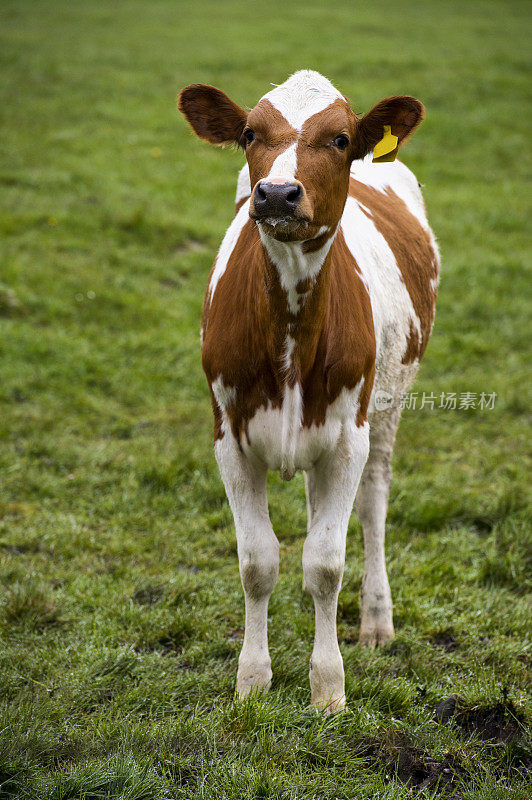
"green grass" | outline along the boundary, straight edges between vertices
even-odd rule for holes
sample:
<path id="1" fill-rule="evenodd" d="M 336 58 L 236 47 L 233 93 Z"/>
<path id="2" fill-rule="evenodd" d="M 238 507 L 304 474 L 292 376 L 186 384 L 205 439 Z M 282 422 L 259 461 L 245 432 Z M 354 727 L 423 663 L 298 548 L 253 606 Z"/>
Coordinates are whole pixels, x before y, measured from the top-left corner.
<path id="1" fill-rule="evenodd" d="M 77 2 L 4 0 L 0 12 L 1 105 L 0 170 L 0 349 L 3 375 L 0 387 L 0 576 L 2 580 L 0 666 L 0 798 L 67 800 L 183 798 L 408 798 L 411 788 L 401 781 L 401 759 L 413 752 L 424 763 L 452 761 L 455 781 L 419 788 L 422 797 L 501 798 L 525 798 L 532 755 L 525 727 L 532 717 L 530 632 L 531 546 L 527 499 L 527 350 L 530 340 L 526 224 L 531 216 L 525 186 L 529 133 L 527 56 L 530 8 L 525 2 L 278 2 Z M 387 548 L 397 632 L 396 642 L 372 654 L 357 646 L 359 586 L 363 556 L 359 523 L 352 518 L 338 621 L 350 713 L 326 721 L 309 708 L 308 666 L 313 630 L 312 600 L 301 589 L 301 552 L 306 519 L 302 478 L 284 486 L 275 475 L 270 479 L 272 520 L 281 542 L 281 575 L 270 605 L 270 640 L 275 682 L 269 695 L 240 705 L 232 698 L 244 616 L 232 520 L 213 458 L 210 402 L 200 365 L 198 328 L 203 292 L 216 247 L 230 218 L 240 152 L 211 148 L 194 139 L 175 110 L 175 95 L 185 84 L 202 81 L 218 85 L 241 104 L 253 105 L 269 86 L 300 67 L 314 67 L 332 79 L 361 112 L 392 93 L 411 93 L 426 102 L 427 119 L 403 155 L 420 180 L 442 251 L 443 274 L 435 329 L 416 386 L 417 392 L 497 392 L 494 410 L 405 410 L 396 448 Z M 511 732 L 488 744 L 468 719 L 497 704 Z M 459 711 L 446 726 L 433 722 L 434 706 L 456 692 Z"/>

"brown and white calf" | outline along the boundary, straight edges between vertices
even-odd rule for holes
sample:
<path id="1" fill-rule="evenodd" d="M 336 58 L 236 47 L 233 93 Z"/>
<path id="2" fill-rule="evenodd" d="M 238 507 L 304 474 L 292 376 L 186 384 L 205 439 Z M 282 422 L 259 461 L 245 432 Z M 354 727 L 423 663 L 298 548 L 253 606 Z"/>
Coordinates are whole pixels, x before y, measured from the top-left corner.
<path id="1" fill-rule="evenodd" d="M 215 87 L 194 84 L 181 92 L 178 106 L 198 136 L 214 144 L 239 143 L 248 159 L 238 178 L 235 217 L 224 238 L 211 273 L 202 316 L 202 360 L 213 398 L 215 453 L 235 521 L 240 570 L 246 605 L 245 635 L 238 668 L 237 691 L 240 696 L 269 685 L 272 677 L 267 635 L 267 605 L 278 575 L 278 543 L 269 518 L 266 488 L 267 470 L 277 470 L 288 481 L 298 469 L 306 473 L 308 528 L 303 550 L 304 581 L 315 602 L 315 640 L 310 665 L 311 702 L 329 713 L 345 706 L 343 665 L 336 634 L 337 600 L 343 573 L 347 525 L 355 500 L 364 535 L 365 567 L 362 583 L 360 642 L 373 646 L 393 638 L 392 602 L 385 564 L 384 541 L 393 444 L 400 415 L 400 397 L 412 383 L 433 324 L 439 267 L 438 249 L 428 224 L 419 185 L 413 174 L 400 162 L 373 163 L 371 154 L 385 132 L 399 147 L 423 119 L 423 104 L 408 96 L 387 98 L 360 119 L 340 92 L 323 75 L 302 70 L 271 90 L 248 113 Z"/>

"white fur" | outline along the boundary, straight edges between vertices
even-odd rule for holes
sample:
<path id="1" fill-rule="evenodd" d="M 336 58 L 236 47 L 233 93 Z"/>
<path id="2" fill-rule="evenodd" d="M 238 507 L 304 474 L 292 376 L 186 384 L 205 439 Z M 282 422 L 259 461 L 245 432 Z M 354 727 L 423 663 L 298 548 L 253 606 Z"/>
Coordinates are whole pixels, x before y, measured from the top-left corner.
<path id="1" fill-rule="evenodd" d="M 372 153 L 362 160 L 354 161 L 351 168 L 351 174 L 355 179 L 380 191 L 391 189 L 404 201 L 408 209 L 418 220 L 424 229 L 428 232 L 435 255 L 436 265 L 439 269 L 439 252 L 436 240 L 428 222 L 425 205 L 418 181 L 415 176 L 403 162 L 397 161 L 372 164 Z"/>
<path id="2" fill-rule="evenodd" d="M 360 641 L 369 647 L 384 643 L 394 636 L 392 599 L 385 565 L 385 525 L 391 476 L 391 461 L 396 430 L 400 417 L 400 406 L 396 405 L 382 412 L 376 412 L 370 415 L 370 454 L 359 485 L 356 498 L 356 509 L 363 528 L 365 561 L 364 573 L 360 595 L 361 618 L 360 633 Z"/>
<path id="3" fill-rule="evenodd" d="M 265 182 L 274 179 L 283 179 L 288 182 L 294 180 L 297 169 L 297 143 L 294 143 L 284 150 L 275 160 L 267 176 L 262 179 Z"/>
<path id="4" fill-rule="evenodd" d="M 301 386 L 297 382 L 294 387 L 285 386 L 282 407 L 281 440 L 281 460 L 280 471 L 281 477 L 285 480 L 291 480 L 295 474 L 296 468 L 296 455 L 298 438 L 301 426 L 303 404 Z"/>
<path id="5" fill-rule="evenodd" d="M 404 201 L 410 211 L 419 221 L 425 229 L 429 228 L 424 204 L 417 179 L 404 163 L 397 161 L 372 164 L 372 154 L 368 154 L 364 159 L 352 162 L 351 175 L 357 180 L 380 191 L 390 188 Z"/>
<path id="6" fill-rule="evenodd" d="M 303 568 L 305 585 L 313 597 L 315 608 L 315 640 L 311 659 L 310 678 L 312 703 L 327 712 L 338 710 L 345 706 L 344 671 L 337 640 L 336 621 L 337 600 L 343 574 L 347 528 L 356 492 L 369 453 L 369 427 L 367 423 L 357 429 L 352 418 L 344 422 L 334 451 L 321 457 L 307 474 L 307 491 L 309 514 L 308 534 L 303 547 Z"/>
<path id="7" fill-rule="evenodd" d="M 298 436 L 302 422 L 302 413 L 303 407 L 301 386 L 297 381 L 292 388 L 285 383 L 282 406 L 281 441 L 281 448 L 282 454 L 280 471 L 281 477 L 285 480 L 291 480 L 296 472 L 295 457 Z M 288 333 L 285 338 L 285 350 L 283 356 L 283 367 L 287 376 L 292 365 L 292 358 L 296 342 L 294 338 Z"/>
<path id="8" fill-rule="evenodd" d="M 318 273 L 332 244 L 334 238 L 332 235 L 316 252 L 305 254 L 302 250 L 302 242 L 281 242 L 268 235 L 259 224 L 258 226 L 261 239 L 263 244 L 266 249 L 271 260 L 277 268 L 282 288 L 287 292 L 289 309 L 293 315 L 297 314 L 300 309 L 300 296 L 296 288 L 300 281 L 307 278 L 314 278 Z M 327 229 L 323 225 L 320 230 L 323 234 Z"/>
<path id="9" fill-rule="evenodd" d="M 269 517 L 266 490 L 266 467 L 245 457 L 229 429 L 215 444 L 215 453 L 235 523 L 240 572 L 245 595 L 246 612 L 244 641 L 240 655 L 237 679 L 237 690 L 240 697 L 245 697 L 252 691 L 268 687 L 272 677 L 267 635 L 267 611 L 268 601 L 278 576 L 278 542 L 273 531 Z"/>
<path id="10" fill-rule="evenodd" d="M 234 387 L 224 385 L 222 377 L 220 376 L 212 382 L 212 390 L 221 413 L 222 419 L 222 431 L 225 435 L 226 431 L 230 431 L 230 424 L 228 416 L 228 409 L 234 404 L 236 397 L 236 388 Z"/>
<path id="11" fill-rule="evenodd" d="M 230 406 L 234 404 L 236 397 L 236 387 L 225 386 L 220 375 L 213 383 L 212 387 L 214 395 L 221 410 L 227 410 Z"/>
<path id="12" fill-rule="evenodd" d="M 281 85 L 277 86 L 265 95 L 262 99 L 268 99 L 294 129 L 300 132 L 306 121 L 312 116 L 322 111 L 335 101 L 343 97 L 330 81 L 315 71 L 307 70 L 302 70 L 295 73 Z"/>
<path id="13" fill-rule="evenodd" d="M 344 424 L 354 425 L 359 408 L 359 396 L 363 383 L 363 379 L 353 390 L 344 388 L 338 397 L 328 408 L 325 423 L 321 425 L 314 425 L 309 428 L 302 427 L 300 416 L 298 425 L 293 424 L 293 462 L 296 470 L 310 470 L 318 460 L 326 454 L 335 451 Z M 244 453 L 253 460 L 258 460 L 272 470 L 281 470 L 286 456 L 284 444 L 284 434 L 283 419 L 286 412 L 284 401 L 281 409 L 273 408 L 271 404 L 266 407 L 259 408 L 249 423 L 247 436 L 242 443 Z"/>
<path id="14" fill-rule="evenodd" d="M 219 249 L 209 285 L 209 296 L 211 302 L 219 280 L 225 272 L 228 261 L 235 247 L 244 226 L 249 219 L 249 200 L 240 209 L 233 220 L 226 233 Z"/>
<path id="15" fill-rule="evenodd" d="M 283 365 L 286 372 L 288 371 L 292 362 L 292 357 L 294 348 L 296 343 L 294 338 L 289 334 L 287 334 L 285 340 L 285 350 L 283 356 Z"/>
<path id="16" fill-rule="evenodd" d="M 235 199 L 235 203 L 238 204 L 242 200 L 249 197 L 251 193 L 250 176 L 247 161 L 239 172 L 237 182 L 237 186 Z"/>

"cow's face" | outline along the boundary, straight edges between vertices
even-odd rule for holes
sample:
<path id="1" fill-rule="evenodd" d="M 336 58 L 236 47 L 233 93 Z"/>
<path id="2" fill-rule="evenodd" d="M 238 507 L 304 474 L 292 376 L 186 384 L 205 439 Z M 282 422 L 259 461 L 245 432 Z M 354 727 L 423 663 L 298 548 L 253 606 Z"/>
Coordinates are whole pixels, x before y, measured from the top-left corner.
<path id="1" fill-rule="evenodd" d="M 400 145 L 423 118 L 423 105 L 412 97 L 394 97 L 383 101 L 360 120 L 344 98 L 326 78 L 313 71 L 300 71 L 266 94 L 250 112 L 244 111 L 219 90 L 205 85 L 193 85 L 182 91 L 179 97 L 179 107 L 198 136 L 216 144 L 236 142 L 244 148 L 249 167 L 251 186 L 249 213 L 259 226 L 262 233 L 282 241 L 301 241 L 330 236 L 337 229 L 347 197 L 351 162 L 368 154 L 382 137 L 385 125 L 389 124 Z"/>

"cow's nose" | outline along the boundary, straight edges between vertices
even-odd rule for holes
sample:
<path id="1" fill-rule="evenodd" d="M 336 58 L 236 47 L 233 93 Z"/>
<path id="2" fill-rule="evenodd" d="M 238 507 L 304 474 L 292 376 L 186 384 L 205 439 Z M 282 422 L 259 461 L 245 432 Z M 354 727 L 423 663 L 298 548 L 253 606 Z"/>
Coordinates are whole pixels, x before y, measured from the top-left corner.
<path id="1" fill-rule="evenodd" d="M 283 216 L 293 213 L 303 196 L 303 190 L 302 185 L 298 182 L 291 182 L 281 183 L 265 181 L 261 181 L 255 186 L 254 199 L 254 204 L 255 212 L 261 216 Z"/>

